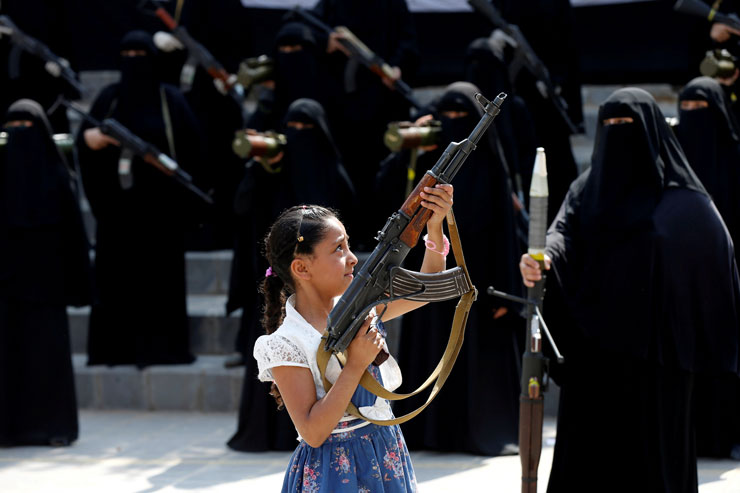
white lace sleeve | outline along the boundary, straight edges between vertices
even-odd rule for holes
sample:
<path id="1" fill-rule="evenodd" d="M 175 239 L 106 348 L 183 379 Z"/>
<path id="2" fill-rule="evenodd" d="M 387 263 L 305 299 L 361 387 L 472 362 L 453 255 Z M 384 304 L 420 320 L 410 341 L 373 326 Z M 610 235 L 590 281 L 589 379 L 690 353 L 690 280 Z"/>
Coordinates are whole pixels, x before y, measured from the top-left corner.
<path id="1" fill-rule="evenodd" d="M 258 364 L 258 377 L 261 382 L 273 381 L 272 368 L 280 366 L 293 366 L 309 368 L 309 363 L 308 359 L 302 350 L 292 341 L 278 334 L 272 334 L 259 337 L 255 343 L 253 354 Z"/>

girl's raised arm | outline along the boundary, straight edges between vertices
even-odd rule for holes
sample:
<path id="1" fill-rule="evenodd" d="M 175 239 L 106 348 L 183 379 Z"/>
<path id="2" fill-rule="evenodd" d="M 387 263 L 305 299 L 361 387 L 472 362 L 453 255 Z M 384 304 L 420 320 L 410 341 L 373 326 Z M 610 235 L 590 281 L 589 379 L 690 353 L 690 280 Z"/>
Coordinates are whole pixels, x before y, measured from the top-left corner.
<path id="1" fill-rule="evenodd" d="M 453 186 L 448 184 L 437 184 L 434 188 L 426 187 L 421 195 L 422 199 L 421 205 L 431 209 L 434 213 L 427 223 L 426 249 L 420 272 L 425 273 L 433 273 L 443 271 L 446 265 L 446 257 L 449 250 L 449 243 L 443 232 L 442 224 L 453 203 Z M 388 304 L 381 320 L 387 321 L 425 305 L 427 303 L 405 300 L 399 300 Z"/>

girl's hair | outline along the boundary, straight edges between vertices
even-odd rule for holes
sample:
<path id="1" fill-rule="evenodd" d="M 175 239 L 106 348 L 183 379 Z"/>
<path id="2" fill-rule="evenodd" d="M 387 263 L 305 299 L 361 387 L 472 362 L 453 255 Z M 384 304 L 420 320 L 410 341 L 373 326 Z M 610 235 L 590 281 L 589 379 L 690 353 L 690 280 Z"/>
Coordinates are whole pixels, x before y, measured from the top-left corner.
<path id="1" fill-rule="evenodd" d="M 273 224 L 264 240 L 264 255 L 271 268 L 271 273 L 265 276 L 260 290 L 264 297 L 264 306 L 262 324 L 267 334 L 273 333 L 280 325 L 285 315 L 285 303 L 289 295 L 295 292 L 295 284 L 291 274 L 291 263 L 297 255 L 312 255 L 316 244 L 323 240 L 327 227 L 327 219 L 339 217 L 335 211 L 321 206 L 311 205 L 294 206 L 283 211 Z M 276 385 L 273 382 L 270 393 L 275 399 L 280 409 L 284 406 Z"/>

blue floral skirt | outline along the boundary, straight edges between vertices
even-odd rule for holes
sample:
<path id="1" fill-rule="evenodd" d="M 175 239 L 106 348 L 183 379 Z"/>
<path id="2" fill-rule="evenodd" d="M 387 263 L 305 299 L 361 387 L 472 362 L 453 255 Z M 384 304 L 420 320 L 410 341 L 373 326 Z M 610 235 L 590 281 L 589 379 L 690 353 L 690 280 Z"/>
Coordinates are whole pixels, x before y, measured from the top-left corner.
<path id="1" fill-rule="evenodd" d="M 283 493 L 309 492 L 314 493 L 377 493 L 381 492 L 408 493 L 416 491 L 416 480 L 406 444 L 399 426 L 381 426 L 370 424 L 361 428 L 346 432 L 333 434 L 318 448 L 310 447 L 304 440 L 300 443 L 292 455 L 282 488 Z M 348 427 L 357 422 L 351 421 L 341 424 Z"/>

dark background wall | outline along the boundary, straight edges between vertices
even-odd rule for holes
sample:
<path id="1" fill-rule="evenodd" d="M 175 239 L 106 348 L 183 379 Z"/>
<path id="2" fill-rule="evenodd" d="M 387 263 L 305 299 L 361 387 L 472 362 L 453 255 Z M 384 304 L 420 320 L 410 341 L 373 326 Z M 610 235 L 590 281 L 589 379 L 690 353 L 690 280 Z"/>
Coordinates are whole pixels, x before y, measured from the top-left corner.
<path id="1" fill-rule="evenodd" d="M 698 74 L 698 64 L 708 44 L 708 25 L 702 20 L 674 12 L 671 1 L 633 3 L 575 7 L 575 36 L 579 45 L 578 57 L 581 69 L 581 80 L 585 83 L 619 83 L 664 82 L 681 84 Z M 132 27 L 143 28 L 153 32 L 162 28 L 160 20 L 136 10 L 139 0 L 66 0 L 69 4 L 69 31 L 74 40 L 73 62 L 78 70 L 115 69 L 117 40 Z M 473 13 L 414 13 L 422 60 L 415 85 L 443 84 L 461 78 L 462 56 L 470 40 L 490 34 L 490 27 L 485 20 Z M 244 57 L 270 52 L 274 35 L 285 12 L 280 10 L 242 8 L 237 1 L 219 23 L 213 19 L 199 29 L 227 31 L 235 52 Z"/>

